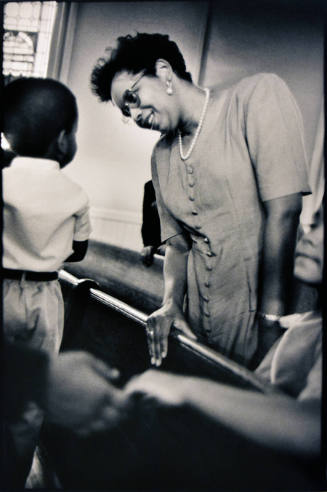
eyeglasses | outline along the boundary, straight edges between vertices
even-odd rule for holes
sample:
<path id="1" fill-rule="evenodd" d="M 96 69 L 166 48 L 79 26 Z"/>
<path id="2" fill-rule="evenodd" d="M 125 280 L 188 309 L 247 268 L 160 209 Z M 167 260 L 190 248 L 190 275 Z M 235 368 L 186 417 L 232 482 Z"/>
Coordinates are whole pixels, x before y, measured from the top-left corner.
<path id="1" fill-rule="evenodd" d="M 133 90 L 134 89 L 136 85 L 145 74 L 145 71 L 142 71 L 140 75 L 138 77 L 133 83 L 131 87 L 124 92 L 123 99 L 124 103 L 121 109 L 122 113 L 125 118 L 131 118 L 131 113 L 130 108 L 137 108 L 140 106 L 141 102 L 138 93 Z"/>

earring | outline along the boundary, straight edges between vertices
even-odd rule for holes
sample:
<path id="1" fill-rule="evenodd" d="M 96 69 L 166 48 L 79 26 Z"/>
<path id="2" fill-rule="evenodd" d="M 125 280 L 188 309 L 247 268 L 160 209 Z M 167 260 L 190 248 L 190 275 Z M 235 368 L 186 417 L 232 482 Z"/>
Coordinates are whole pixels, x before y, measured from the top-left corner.
<path id="1" fill-rule="evenodd" d="M 166 82 L 167 89 L 166 90 L 166 91 L 168 95 L 172 95 L 173 93 L 172 83 L 171 79 L 168 79 Z"/>

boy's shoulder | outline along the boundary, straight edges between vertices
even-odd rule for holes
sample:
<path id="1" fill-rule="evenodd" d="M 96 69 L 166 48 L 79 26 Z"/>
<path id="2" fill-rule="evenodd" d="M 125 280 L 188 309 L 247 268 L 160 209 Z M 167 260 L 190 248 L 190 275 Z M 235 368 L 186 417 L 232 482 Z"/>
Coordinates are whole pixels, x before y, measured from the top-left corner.
<path id="1" fill-rule="evenodd" d="M 59 193 L 60 191 L 65 198 L 77 199 L 80 201 L 88 202 L 88 196 L 84 188 L 77 182 L 72 178 L 65 173 L 61 171 L 58 174 L 60 175 L 58 180 L 57 187 Z"/>
<path id="2" fill-rule="evenodd" d="M 35 169 L 31 172 L 26 168 L 17 168 L 10 166 L 2 169 L 3 197 L 6 202 L 21 203 L 30 201 L 32 196 L 34 202 L 42 201 L 42 197 L 47 196 L 47 204 L 53 208 L 63 209 L 66 205 L 70 210 L 70 206 L 77 207 L 86 206 L 88 202 L 88 196 L 83 187 L 59 167 L 45 170 L 45 172 L 38 172 L 39 170 Z"/>

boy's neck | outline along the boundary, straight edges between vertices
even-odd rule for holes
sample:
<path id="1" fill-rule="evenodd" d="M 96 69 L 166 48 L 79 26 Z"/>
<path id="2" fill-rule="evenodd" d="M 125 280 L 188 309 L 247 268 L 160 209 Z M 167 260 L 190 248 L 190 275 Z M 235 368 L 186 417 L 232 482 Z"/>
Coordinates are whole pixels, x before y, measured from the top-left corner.
<path id="1" fill-rule="evenodd" d="M 15 154 L 15 157 L 20 158 L 37 159 L 41 159 L 50 160 L 55 162 L 59 164 L 60 168 L 65 167 L 61 165 L 58 159 L 57 159 L 53 156 L 47 154 L 45 155 L 37 156 L 31 155 L 27 155 Z"/>
<path id="2" fill-rule="evenodd" d="M 55 161 L 59 163 L 60 167 L 63 167 L 60 162 L 59 157 L 56 152 L 49 151 L 42 157 L 45 159 L 49 159 Z"/>

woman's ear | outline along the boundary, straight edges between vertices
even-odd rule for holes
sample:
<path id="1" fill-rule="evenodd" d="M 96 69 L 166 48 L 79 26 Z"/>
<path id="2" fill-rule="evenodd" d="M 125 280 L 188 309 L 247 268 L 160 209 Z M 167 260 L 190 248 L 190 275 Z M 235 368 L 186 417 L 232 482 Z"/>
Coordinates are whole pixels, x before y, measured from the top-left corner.
<path id="1" fill-rule="evenodd" d="M 166 83 L 167 80 L 171 80 L 172 78 L 173 71 L 171 66 L 169 62 L 164 59 L 160 58 L 159 60 L 158 58 L 155 64 L 155 70 L 156 76 L 162 80 Z"/>

